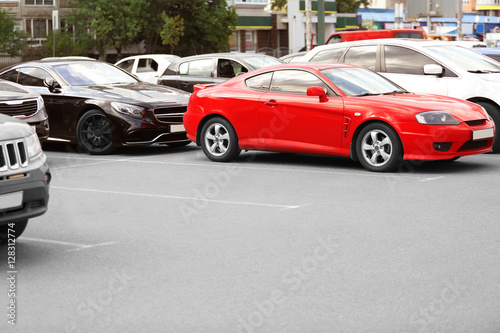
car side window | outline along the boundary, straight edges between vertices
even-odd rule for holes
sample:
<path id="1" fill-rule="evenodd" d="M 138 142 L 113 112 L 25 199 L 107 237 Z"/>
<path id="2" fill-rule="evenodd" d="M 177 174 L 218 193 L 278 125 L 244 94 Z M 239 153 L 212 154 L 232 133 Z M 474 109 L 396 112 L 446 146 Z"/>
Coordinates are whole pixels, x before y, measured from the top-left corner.
<path id="1" fill-rule="evenodd" d="M 219 59 L 217 69 L 218 67 L 218 71 L 217 75 L 218 77 L 231 78 L 239 74 L 239 73 L 243 73 L 248 72 L 248 69 L 240 63 L 234 60 L 228 59 Z"/>
<path id="2" fill-rule="evenodd" d="M 212 70 L 213 58 L 208 58 L 206 59 L 192 60 L 192 61 L 181 64 L 179 68 L 179 75 L 187 75 L 201 77 L 212 77 Z M 187 71 L 186 68 L 186 64 L 187 66 Z"/>
<path id="3" fill-rule="evenodd" d="M 158 64 L 154 59 L 148 58 L 142 58 L 144 59 L 139 59 L 137 70 L 137 73 L 141 73 L 154 72 L 158 69 Z"/>
<path id="4" fill-rule="evenodd" d="M 28 67 L 24 68 L 21 68 L 19 72 L 18 83 L 22 85 L 29 86 L 39 86 L 44 87 L 44 80 L 49 77 L 53 77 L 49 73 L 42 69 L 37 68 L 33 67 Z"/>
<path id="5" fill-rule="evenodd" d="M 127 60 L 122 62 L 116 65 L 120 68 L 128 72 L 131 72 L 133 67 L 134 61 L 132 58 L 131 60 Z"/>
<path id="6" fill-rule="evenodd" d="M 247 87 L 253 89 L 266 91 L 270 89 L 269 88 L 273 72 L 269 72 L 252 77 L 246 80 L 245 83 Z"/>
<path id="7" fill-rule="evenodd" d="M 423 69 L 424 65 L 429 64 L 436 64 L 436 62 L 430 58 L 416 51 L 407 48 L 396 46 L 384 46 L 384 55 L 386 72 L 391 73 L 411 74 L 420 75 L 424 75 Z"/>
<path id="8" fill-rule="evenodd" d="M 329 90 L 327 85 L 323 81 L 313 74 L 305 71 L 297 70 L 283 70 L 274 72 L 272 79 L 270 91 L 272 92 L 283 93 L 297 94 L 306 95 L 307 89 L 312 86 L 320 86 L 324 88 L 327 94 Z"/>
<path id="9" fill-rule="evenodd" d="M 336 48 L 338 49 L 320 51 L 315 55 L 311 58 L 309 62 L 318 63 L 320 63 L 337 62 L 344 52 L 346 48 Z"/>
<path id="10" fill-rule="evenodd" d="M 13 69 L 11 70 L 6 72 L 1 75 L 0 74 L 0 78 L 6 80 L 17 83 L 18 73 L 19 72 L 18 69 Z"/>
<path id="11" fill-rule="evenodd" d="M 361 46 L 351 47 L 347 52 L 344 58 L 344 62 L 348 64 L 353 64 L 363 66 L 375 71 L 376 69 L 376 61 L 377 45 L 369 45 L 367 46 Z"/>

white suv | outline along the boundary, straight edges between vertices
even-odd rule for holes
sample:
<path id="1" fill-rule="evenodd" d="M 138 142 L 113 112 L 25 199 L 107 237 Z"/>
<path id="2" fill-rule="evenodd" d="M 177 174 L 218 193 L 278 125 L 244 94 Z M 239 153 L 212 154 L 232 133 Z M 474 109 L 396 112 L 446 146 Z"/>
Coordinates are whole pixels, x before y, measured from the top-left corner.
<path id="1" fill-rule="evenodd" d="M 474 102 L 484 107 L 493 119 L 496 129 L 500 128 L 500 63 L 469 49 L 447 42 L 439 41 L 392 39 L 379 39 L 349 42 L 319 46 L 307 53 L 301 60 L 307 62 L 337 62 L 360 65 L 375 71 L 396 83 L 409 91 L 417 93 L 430 93 L 450 96 Z M 500 141 L 497 133 L 493 146 L 493 151 L 500 152 Z"/>

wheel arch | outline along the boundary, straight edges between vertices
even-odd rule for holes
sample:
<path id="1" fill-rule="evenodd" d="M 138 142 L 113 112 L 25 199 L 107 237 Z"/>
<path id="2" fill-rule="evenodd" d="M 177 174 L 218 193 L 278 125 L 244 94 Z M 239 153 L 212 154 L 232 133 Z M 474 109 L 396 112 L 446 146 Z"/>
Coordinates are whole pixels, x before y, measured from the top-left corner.
<path id="1" fill-rule="evenodd" d="M 394 126 L 387 122 L 379 119 L 370 119 L 360 124 L 355 130 L 352 137 L 349 150 L 350 150 L 349 156 L 355 161 L 358 161 L 358 157 L 356 152 L 356 148 L 355 146 L 360 132 L 367 126 L 374 123 L 379 123 L 384 124 L 390 127 L 396 132 L 403 151 L 403 156 L 404 154 L 404 146 L 401 140 L 400 134 L 399 132 Z"/>
<path id="2" fill-rule="evenodd" d="M 217 118 L 217 117 L 222 118 L 229 122 L 232 126 L 237 135 L 238 134 L 233 124 L 228 118 L 221 114 L 217 113 L 213 113 L 204 117 L 199 123 L 197 128 L 196 139 L 196 145 L 199 146 L 201 145 L 200 136 L 201 138 L 201 132 L 204 126 L 210 119 Z"/>

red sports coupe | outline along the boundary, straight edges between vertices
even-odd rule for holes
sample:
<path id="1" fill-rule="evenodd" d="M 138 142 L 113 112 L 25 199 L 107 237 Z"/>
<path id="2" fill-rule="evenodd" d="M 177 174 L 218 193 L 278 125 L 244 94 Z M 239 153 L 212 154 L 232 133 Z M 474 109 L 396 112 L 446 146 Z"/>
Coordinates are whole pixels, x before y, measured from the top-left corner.
<path id="1" fill-rule="evenodd" d="M 268 67 L 239 76 L 220 84 L 196 85 L 183 120 L 188 138 L 200 145 L 208 158 L 214 161 L 226 162 L 236 158 L 242 150 L 264 150 L 348 156 L 359 161 L 369 171 L 394 171 L 405 160 L 452 160 L 462 156 L 483 153 L 491 151 L 495 130 L 493 121 L 486 111 L 479 105 L 446 96 L 415 94 L 407 91 L 374 72 L 365 68 L 346 64 L 298 64 L 294 63 Z"/>

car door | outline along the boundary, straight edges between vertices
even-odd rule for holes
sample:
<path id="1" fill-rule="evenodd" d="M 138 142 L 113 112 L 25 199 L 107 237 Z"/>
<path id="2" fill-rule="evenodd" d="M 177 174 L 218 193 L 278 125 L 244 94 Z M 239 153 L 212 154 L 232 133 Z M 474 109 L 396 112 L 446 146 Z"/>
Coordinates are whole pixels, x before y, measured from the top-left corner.
<path id="1" fill-rule="evenodd" d="M 343 111 L 343 103 L 342 98 L 338 96 L 318 77 L 313 73 L 303 70 L 285 70 L 275 71 L 271 83 L 269 91 L 264 93 L 259 100 L 259 115 L 261 123 L 261 131 L 266 146 L 285 150 L 290 149 L 308 152 L 325 152 L 334 153 L 340 151 Z M 320 102 L 318 96 L 306 96 L 307 88 L 312 86 L 322 86 L 328 93 L 328 102 Z"/>
<path id="2" fill-rule="evenodd" d="M 178 83 L 179 89 L 193 93 L 193 86 L 197 84 L 204 84 L 213 83 L 214 79 L 213 75 L 214 63 L 214 58 L 210 57 L 211 58 L 205 58 L 193 60 L 181 63 L 179 66 L 179 70 Z"/>
<path id="3" fill-rule="evenodd" d="M 429 57 L 417 51 L 403 46 L 389 45 L 384 45 L 382 50 L 381 59 L 381 68 L 379 73 L 407 90 L 411 92 L 420 93 L 430 93 L 444 95 L 448 95 L 450 80 L 456 80 L 457 76 L 442 64 L 438 63 Z M 436 64 L 441 66 L 445 69 L 443 75 L 428 75 L 424 74 L 424 66 L 429 64 Z"/>

